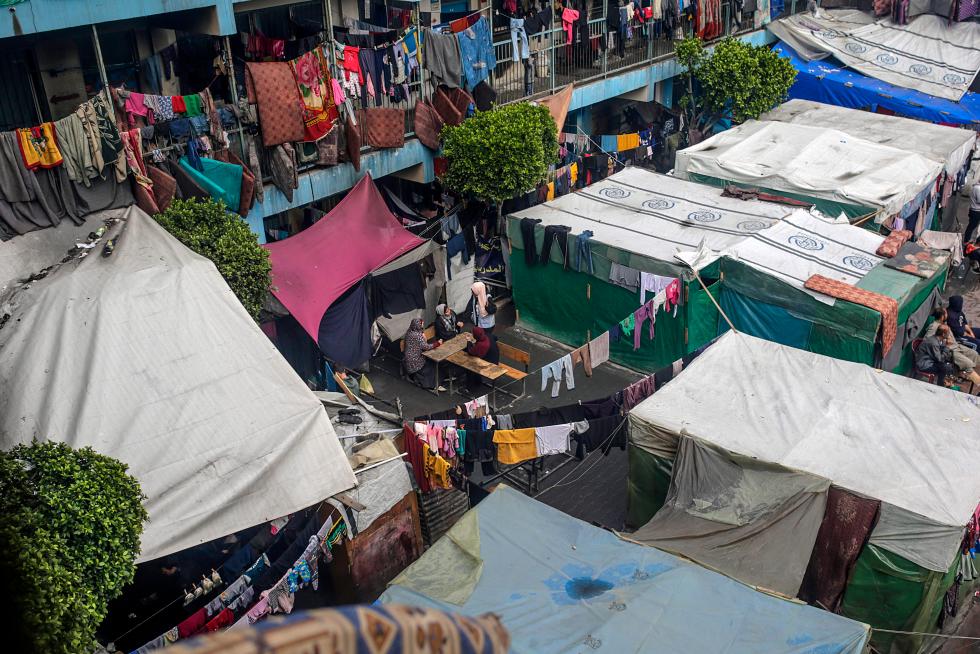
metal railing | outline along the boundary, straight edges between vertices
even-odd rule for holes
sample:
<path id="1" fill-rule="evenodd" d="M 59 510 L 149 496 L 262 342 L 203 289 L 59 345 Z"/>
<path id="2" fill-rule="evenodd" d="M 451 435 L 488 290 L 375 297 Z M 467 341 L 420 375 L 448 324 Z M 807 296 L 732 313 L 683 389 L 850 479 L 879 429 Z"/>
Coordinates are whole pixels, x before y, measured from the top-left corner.
<path id="1" fill-rule="evenodd" d="M 509 30 L 497 29 L 493 46 L 497 64 L 492 76 L 492 85 L 497 93 L 497 104 L 504 104 L 551 94 L 570 83 L 587 83 L 630 69 L 645 66 L 668 59 L 674 55 L 675 35 L 661 32 L 655 24 L 634 23 L 630 37 L 619 43 L 619 34 L 607 32 L 605 15 L 589 18 L 588 43 L 573 32 L 570 43 L 557 17 L 550 28 L 528 38 L 530 57 L 526 60 L 515 59 L 513 42 Z M 756 27 L 753 15 L 738 16 L 733 14 L 731 1 L 722 2 L 722 33 L 707 43 L 713 43 L 729 36 L 742 36 L 765 27 Z M 805 0 L 787 0 L 784 16 L 805 10 Z M 682 31 L 684 36 L 690 36 L 693 25 L 684 20 Z"/>

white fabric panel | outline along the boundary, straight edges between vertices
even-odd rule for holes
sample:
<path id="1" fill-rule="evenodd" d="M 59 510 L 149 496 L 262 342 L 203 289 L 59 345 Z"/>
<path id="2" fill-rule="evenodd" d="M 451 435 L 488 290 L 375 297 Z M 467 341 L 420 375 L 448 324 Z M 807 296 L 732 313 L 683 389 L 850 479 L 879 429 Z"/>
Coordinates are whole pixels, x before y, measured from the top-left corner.
<path id="1" fill-rule="evenodd" d="M 921 566 L 931 570 L 944 573 L 948 571 L 955 557 L 959 555 L 964 533 L 964 525 L 953 526 L 939 525 L 924 520 L 919 516 L 882 501 L 878 521 L 871 533 L 869 542 L 901 556 Z"/>
<path id="2" fill-rule="evenodd" d="M 932 160 L 944 163 L 946 172 L 954 177 L 967 161 L 976 144 L 976 133 L 970 130 L 938 125 L 928 122 L 829 105 L 801 99 L 793 99 L 760 116 L 760 120 L 781 122 L 842 131 L 850 135 L 883 145 L 914 152 Z"/>
<path id="3" fill-rule="evenodd" d="M 475 280 L 475 256 L 472 256 L 467 264 L 462 263 L 463 255 L 459 253 L 450 260 L 450 267 L 451 279 L 446 280 L 446 292 L 447 304 L 451 309 L 459 314 L 465 310 L 471 296 L 471 287 Z M 445 267 L 445 248 L 441 248 L 443 255 L 441 265 Z"/>
<path id="4" fill-rule="evenodd" d="M 820 293 L 810 293 L 803 285 L 811 275 L 818 274 L 853 285 L 883 259 L 875 254 L 884 238 L 865 229 L 845 222 L 832 222 L 803 210 L 797 210 L 790 217 L 745 239 L 730 250 L 729 255 L 767 274 L 775 277 L 827 304 L 834 305 L 834 298 Z"/>
<path id="5" fill-rule="evenodd" d="M 702 242 L 711 250 L 723 250 L 792 213 L 794 207 L 768 202 L 724 197 L 720 189 L 631 167 L 586 188 L 515 214 L 516 218 L 534 218 L 542 220 L 542 226 L 558 224 L 570 226 L 572 235 L 588 230 L 593 231 L 595 241 L 660 261 L 675 262 L 676 253 L 697 250 Z"/>
<path id="6" fill-rule="evenodd" d="M 13 315 L 0 332 L 0 444 L 4 449 L 36 438 L 64 441 L 75 447 L 92 446 L 96 451 L 122 460 L 141 483 L 149 516 L 142 539 L 141 561 L 153 559 L 301 509 L 355 485 L 355 478 L 323 408 L 242 307 L 211 262 L 187 249 L 138 208 L 133 207 L 107 237 L 121 235 L 114 253 L 108 259 L 95 254 L 64 264 L 44 279 L 15 290 L 0 301 Z"/>
<path id="7" fill-rule="evenodd" d="M 944 165 L 915 153 L 877 144 L 836 130 L 766 121 L 749 121 L 676 153 L 675 174 L 686 179 L 691 174 L 699 174 L 801 195 L 806 197 L 880 209 L 877 222 L 897 212 L 937 178 Z"/>
<path id="8" fill-rule="evenodd" d="M 980 422 L 980 400 L 969 395 L 875 369 L 862 364 L 847 362 L 773 343 L 744 334 L 727 333 L 658 392 L 633 409 L 630 421 L 651 425 L 643 433 L 648 440 L 661 434 L 689 435 L 734 452 L 824 477 L 842 488 L 895 505 L 941 525 L 964 526 L 980 501 L 980 476 L 976 472 L 977 426 Z"/>
<path id="9" fill-rule="evenodd" d="M 950 24 L 946 17 L 934 15 L 921 15 L 906 25 L 898 25 L 889 18 L 876 21 L 870 14 L 856 10 L 821 11 L 819 18 L 807 13 L 790 16 L 775 22 L 769 28 L 776 36 L 794 45 L 801 46 L 800 54 L 809 59 L 821 59 L 829 55 L 861 73 L 895 85 L 955 101 L 960 100 L 980 70 L 980 24 L 968 22 Z"/>
<path id="10" fill-rule="evenodd" d="M 632 540 L 682 555 L 748 584 L 776 591 L 791 597 L 796 596 L 802 582 L 825 510 L 830 482 L 823 478 L 724 452 L 690 438 L 682 438 L 673 466 L 670 488 L 664 505 L 648 523 L 631 535 Z"/>

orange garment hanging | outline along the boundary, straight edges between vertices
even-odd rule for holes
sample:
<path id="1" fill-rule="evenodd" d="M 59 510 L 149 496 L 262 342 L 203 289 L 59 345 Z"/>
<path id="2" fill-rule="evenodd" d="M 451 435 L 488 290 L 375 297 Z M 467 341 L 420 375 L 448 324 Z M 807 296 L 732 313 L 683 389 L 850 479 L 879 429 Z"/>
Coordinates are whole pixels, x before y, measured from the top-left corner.
<path id="1" fill-rule="evenodd" d="M 526 429 L 503 430 L 495 430 L 493 438 L 493 442 L 497 444 L 498 460 L 504 464 L 515 464 L 538 457 L 537 447 L 534 428 L 524 428 Z"/>
<path id="2" fill-rule="evenodd" d="M 16 130 L 19 147 L 25 167 L 32 171 L 38 168 L 53 168 L 63 164 L 63 159 L 57 144 L 53 123 L 47 122 L 38 126 L 27 128 L 20 128 Z"/>

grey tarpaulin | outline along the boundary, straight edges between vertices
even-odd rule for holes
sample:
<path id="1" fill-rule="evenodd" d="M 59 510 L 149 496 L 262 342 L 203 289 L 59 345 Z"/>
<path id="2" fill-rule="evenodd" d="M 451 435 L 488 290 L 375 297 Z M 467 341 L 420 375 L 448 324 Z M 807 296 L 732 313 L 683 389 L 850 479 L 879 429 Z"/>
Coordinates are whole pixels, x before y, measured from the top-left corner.
<path id="1" fill-rule="evenodd" d="M 631 536 L 633 540 L 682 555 L 747 583 L 795 597 L 803 578 L 824 512 L 830 481 L 813 475 L 790 471 L 780 466 L 730 454 L 690 438 L 682 438 L 674 463 L 670 487 L 665 504 L 650 521 Z"/>
<path id="2" fill-rule="evenodd" d="M 138 208 L 132 207 L 106 237 L 119 237 L 111 257 L 94 254 L 62 264 L 43 279 L 11 290 L 0 299 L 0 311 L 12 314 L 0 332 L 0 446 L 8 448 L 35 438 L 60 440 L 77 447 L 87 446 L 123 461 L 140 481 L 150 518 L 142 537 L 141 561 L 156 558 L 301 509 L 353 486 L 356 480 L 320 402 L 295 374 L 237 300 L 211 262 L 187 249 Z"/>
<path id="3" fill-rule="evenodd" d="M 668 384 L 631 411 L 631 444 L 659 456 L 672 458 L 677 438 L 685 434 L 733 452 L 829 479 L 835 486 L 899 507 L 917 519 L 915 527 L 889 537 L 889 550 L 904 549 L 903 556 L 932 570 L 936 561 L 952 561 L 955 548 L 946 550 L 944 537 L 952 527 L 962 531 L 980 501 L 980 476 L 976 471 L 977 426 L 980 421 L 980 400 L 969 395 L 875 369 L 862 364 L 846 362 L 743 335 L 728 332 Z"/>

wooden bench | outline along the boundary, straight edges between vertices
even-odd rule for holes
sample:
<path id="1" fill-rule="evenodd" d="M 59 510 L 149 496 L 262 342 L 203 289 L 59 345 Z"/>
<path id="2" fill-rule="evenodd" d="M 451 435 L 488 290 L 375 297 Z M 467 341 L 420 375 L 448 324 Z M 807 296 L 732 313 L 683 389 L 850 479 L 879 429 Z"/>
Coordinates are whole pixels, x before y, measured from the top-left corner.
<path id="1" fill-rule="evenodd" d="M 502 360 L 505 358 L 524 368 L 522 370 L 502 362 L 498 364 L 507 371 L 507 376 L 512 379 L 522 381 L 522 397 L 526 392 L 526 378 L 528 375 L 530 363 L 530 353 L 502 342 L 497 341 L 498 350 Z"/>

